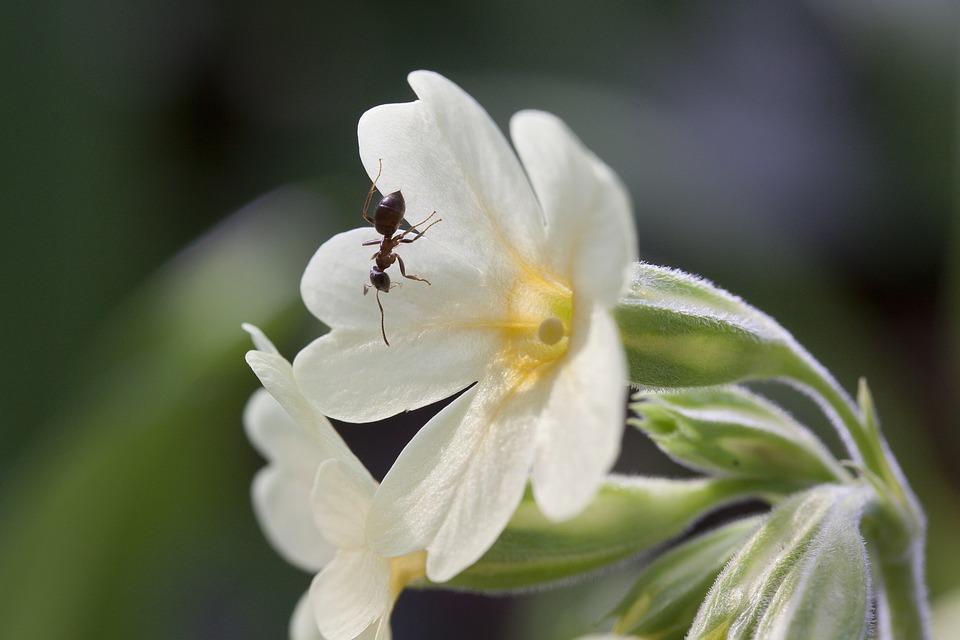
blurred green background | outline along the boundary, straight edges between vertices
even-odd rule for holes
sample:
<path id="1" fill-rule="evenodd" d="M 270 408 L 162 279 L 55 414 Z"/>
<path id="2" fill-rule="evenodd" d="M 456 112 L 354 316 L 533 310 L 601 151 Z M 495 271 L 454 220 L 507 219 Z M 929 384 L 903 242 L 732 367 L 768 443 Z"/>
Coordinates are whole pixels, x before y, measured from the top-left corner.
<path id="1" fill-rule="evenodd" d="M 282 638 L 293 603 L 310 582 L 267 547 L 249 508 L 249 480 L 262 463 L 243 438 L 240 413 L 257 382 L 242 360 L 249 343 L 239 323 L 260 323 L 289 357 L 322 329 L 297 300 L 300 273 L 317 245 L 335 232 L 356 226 L 368 182 L 357 159 L 355 129 L 358 116 L 372 105 L 413 99 L 404 76 L 417 67 L 441 71 L 475 96 L 502 126 L 516 109 L 535 107 L 555 112 L 622 176 L 633 194 L 643 259 L 702 274 L 776 317 L 852 390 L 861 374 L 871 381 L 887 434 L 930 516 L 928 574 L 935 600 L 960 586 L 960 557 L 954 551 L 960 520 L 960 183 L 957 163 L 960 5 L 956 0 L 661 1 L 315 2 L 52 0 L 5 1 L 0 22 L 0 210 L 3 216 L 1 333 L 5 347 L 0 414 L 0 638 L 5 640 Z M 434 593 L 406 594 L 395 615 L 395 638 L 569 638 L 590 628 L 614 601 L 619 585 L 614 577 L 594 589 L 498 600 Z M 417 426 L 343 428 L 378 476 Z M 628 439 L 622 470 L 651 473 L 665 468 L 638 437 Z"/>

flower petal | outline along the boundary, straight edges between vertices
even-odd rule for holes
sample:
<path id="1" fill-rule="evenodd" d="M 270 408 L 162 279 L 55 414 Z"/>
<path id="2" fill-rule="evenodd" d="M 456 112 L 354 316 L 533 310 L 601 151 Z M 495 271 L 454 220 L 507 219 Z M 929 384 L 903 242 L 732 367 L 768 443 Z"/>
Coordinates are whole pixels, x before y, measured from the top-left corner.
<path id="1" fill-rule="evenodd" d="M 513 151 L 497 126 L 477 102 L 452 82 L 434 72 L 419 71 L 409 74 L 408 81 L 420 99 L 412 103 L 384 105 L 369 110 L 361 117 L 358 127 L 360 156 L 369 175 L 375 178 L 382 160 L 382 174 L 377 184 L 382 194 L 402 189 L 410 216 L 416 221 L 435 210 L 444 221 L 429 230 L 434 242 L 447 250 L 451 256 L 482 267 L 484 278 L 503 277 L 497 270 L 510 262 L 492 260 L 491 255 L 516 253 L 521 256 L 539 256 L 544 240 L 542 215 L 529 183 Z"/>
<path id="2" fill-rule="evenodd" d="M 329 640 L 352 640 L 383 616 L 390 608 L 389 577 L 390 571 L 388 561 L 366 550 L 341 550 L 333 561 L 315 577 L 310 590 L 310 597 L 316 622 L 323 636 Z"/>
<path id="3" fill-rule="evenodd" d="M 365 523 L 377 484 L 367 472 L 361 473 L 353 472 L 339 461 L 330 459 L 321 464 L 317 470 L 311 493 L 310 493 L 316 525 L 326 539 L 341 549 L 351 549 L 366 548 Z"/>
<path id="4" fill-rule="evenodd" d="M 373 624 L 365 633 L 369 633 L 369 629 L 374 629 L 375 633 L 372 637 L 363 635 L 359 636 L 357 640 L 392 640 L 392 634 L 390 622 L 390 615 L 392 612 L 392 604 L 387 611 L 380 619 L 380 620 Z"/>
<path id="5" fill-rule="evenodd" d="M 252 394 L 245 408 L 243 418 L 244 427 L 248 438 L 257 450 L 273 465 L 296 472 L 311 481 L 318 465 L 326 457 L 305 430 L 301 429 L 298 425 L 270 393 L 263 389 L 259 389 Z"/>
<path id="6" fill-rule="evenodd" d="M 265 388 L 282 406 L 298 429 L 309 436 L 310 448 L 317 450 L 316 463 L 327 458 L 335 458 L 353 467 L 363 469 L 362 463 L 358 460 L 327 419 L 314 408 L 304 396 L 293 375 L 293 369 L 290 363 L 280 355 L 255 350 L 247 352 L 246 361 L 260 379 Z M 315 385 L 332 387 L 331 382 L 337 377 L 331 377 L 322 381 L 314 380 Z M 251 440 L 257 441 L 258 436 L 251 434 Z M 313 465 L 311 475 L 317 466 Z"/>
<path id="7" fill-rule="evenodd" d="M 576 515 L 588 505 L 605 476 L 615 462 L 620 448 L 625 416 L 626 363 L 615 323 L 607 310 L 595 305 L 588 318 L 583 318 L 575 328 L 567 362 L 559 367 L 550 391 L 550 397 L 543 411 L 537 436 L 537 449 L 532 476 L 533 490 L 538 505 L 545 516 L 556 521 L 565 520 Z"/>
<path id="8" fill-rule="evenodd" d="M 390 334 L 391 347 L 385 347 L 378 331 L 338 330 L 319 338 L 302 350 L 294 360 L 294 371 L 301 388 L 308 391 L 313 402 L 332 418 L 353 422 L 368 422 L 384 418 L 447 398 L 478 380 L 495 350 L 496 336 L 494 332 L 451 327 L 443 330 L 423 331 L 418 335 L 410 333 Z M 323 383 L 335 379 L 336 385 Z"/>
<path id="9" fill-rule="evenodd" d="M 259 327 L 249 323 L 242 323 L 241 328 L 249 334 L 255 346 L 256 350 L 275 355 L 279 355 L 279 351 L 272 342 Z"/>
<path id="10" fill-rule="evenodd" d="M 252 501 L 257 519 L 271 545 L 291 564 L 309 571 L 317 571 L 332 558 L 335 550 L 323 537 L 315 525 L 310 511 L 310 489 L 315 471 L 322 458 L 320 452 L 305 432 L 298 427 L 271 395 L 262 389 L 255 392 L 248 403 L 244 413 L 244 423 L 249 439 L 268 460 L 270 464 L 258 473 L 252 485 Z"/>
<path id="11" fill-rule="evenodd" d="M 325 640 L 321 634 L 317 626 L 309 599 L 309 590 L 299 600 L 292 615 L 289 627 L 289 636 L 291 640 Z"/>
<path id="12" fill-rule="evenodd" d="M 533 454 L 534 428 L 548 391 L 543 385 L 533 385 L 528 392 L 516 391 L 507 385 L 495 386 L 489 382 L 481 382 L 452 403 L 426 424 L 407 446 L 388 473 L 375 497 L 368 521 L 368 538 L 375 549 L 385 556 L 395 556 L 426 548 L 427 552 L 427 576 L 434 581 L 443 583 L 477 560 L 499 536 L 522 497 Z"/>
<path id="13" fill-rule="evenodd" d="M 545 213 L 551 258 L 557 270 L 568 277 L 578 292 L 589 292 L 592 297 L 613 306 L 627 280 L 626 269 L 637 256 L 637 241 L 629 194 L 615 173 L 586 148 L 561 120 L 550 114 L 538 111 L 523 111 L 514 115 L 511 121 L 511 136 Z"/>
<path id="14" fill-rule="evenodd" d="M 314 521 L 310 507 L 310 495 L 311 483 L 308 476 L 304 476 L 267 466 L 255 476 L 252 488 L 254 510 L 260 525 L 271 544 L 285 560 L 297 567 L 312 572 L 316 572 L 332 559 L 336 550 L 321 533 Z"/>
<path id="15" fill-rule="evenodd" d="M 476 280 L 475 268 L 450 259 L 444 251 L 424 251 L 419 254 L 433 285 L 415 282 L 380 297 L 390 348 L 386 347 L 380 334 L 380 316 L 374 294 L 363 296 L 361 283 L 367 281 L 366 270 L 369 263 L 369 248 L 360 247 L 361 238 L 369 238 L 370 230 L 359 229 L 337 235 L 320 247 L 310 263 L 300 284 L 304 299 L 312 312 L 335 329 L 306 347 L 295 359 L 294 370 L 300 385 L 323 412 L 335 418 L 359 423 L 380 419 L 446 398 L 477 380 L 495 348 L 496 332 L 483 328 L 496 322 L 490 317 L 501 312 L 501 299 L 496 289 L 467 287 L 471 295 L 463 295 L 465 285 Z M 338 380 L 338 385 L 323 384 L 329 380 Z"/>
<path id="16" fill-rule="evenodd" d="M 464 315 L 482 317 L 491 315 L 491 306 L 498 298 L 499 290 L 479 286 L 481 274 L 477 267 L 459 260 L 432 242 L 432 229 L 416 242 L 402 245 L 394 252 L 403 259 L 407 274 L 425 278 L 430 284 L 404 278 L 398 264 L 386 270 L 393 284 L 401 284 L 388 294 L 381 292 L 380 298 L 384 307 L 391 343 L 398 332 L 411 331 L 417 334 L 439 327 L 461 326 Z M 322 244 L 310 261 L 301 280 L 301 294 L 308 309 L 319 319 L 332 328 L 359 328 L 380 330 L 380 316 L 372 289 L 365 294 L 365 286 L 370 284 L 369 273 L 374 264 L 370 258 L 377 247 L 363 246 L 363 242 L 380 238 L 372 228 L 358 228 L 338 234 Z M 383 347 L 382 339 L 371 334 L 371 340 Z"/>

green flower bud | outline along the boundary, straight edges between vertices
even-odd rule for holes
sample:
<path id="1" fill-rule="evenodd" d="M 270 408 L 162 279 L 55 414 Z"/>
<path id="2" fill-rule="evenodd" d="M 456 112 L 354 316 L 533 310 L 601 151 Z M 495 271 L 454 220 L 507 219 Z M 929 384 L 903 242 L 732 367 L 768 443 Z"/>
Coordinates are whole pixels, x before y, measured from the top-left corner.
<path id="1" fill-rule="evenodd" d="M 772 403 L 740 386 L 700 389 L 675 393 L 637 393 L 631 408 L 640 416 L 627 422 L 642 430 L 668 455 L 681 464 L 701 471 L 790 482 L 802 487 L 820 483 L 849 479 L 849 475 L 810 431 Z"/>
<path id="2" fill-rule="evenodd" d="M 614 612 L 620 616 L 615 628 L 620 633 L 637 635 L 652 640 L 680 640 L 684 637 L 712 583 L 734 553 L 758 527 L 764 518 L 759 516 L 739 520 L 707 532 L 668 551 L 643 570 L 634 586 Z"/>
<path id="3" fill-rule="evenodd" d="M 628 359 L 630 383 L 649 388 L 680 388 L 725 384 L 742 380 L 775 377 L 806 377 L 806 354 L 789 333 L 770 317 L 706 280 L 679 271 L 642 263 L 634 265 L 633 281 L 627 293 L 620 299 L 615 313 Z"/>
<path id="4" fill-rule="evenodd" d="M 593 503 L 577 517 L 560 523 L 550 521 L 540 513 L 529 490 L 506 528 L 492 548 L 473 565 L 448 582 L 438 586 L 487 591 L 509 591 L 553 582 L 597 570 L 661 543 L 681 533 L 708 510 L 736 500 L 755 496 L 755 483 L 734 479 L 671 480 L 655 478 L 612 478 L 601 487 Z"/>
<path id="5" fill-rule="evenodd" d="M 764 639 L 819 640 L 826 638 L 863 638 L 869 627 L 871 598 L 865 545 L 859 531 L 859 522 L 873 494 L 868 485 L 821 485 L 784 502 L 771 513 L 767 521 L 736 554 L 717 579 L 687 635 L 688 639 Z"/>

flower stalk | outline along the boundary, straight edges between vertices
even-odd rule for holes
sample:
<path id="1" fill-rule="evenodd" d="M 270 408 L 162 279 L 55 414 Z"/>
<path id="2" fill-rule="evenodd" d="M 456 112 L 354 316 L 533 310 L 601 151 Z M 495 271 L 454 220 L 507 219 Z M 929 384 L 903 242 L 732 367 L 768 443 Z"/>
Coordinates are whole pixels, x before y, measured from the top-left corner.
<path id="1" fill-rule="evenodd" d="M 931 637 L 931 624 L 924 568 L 924 542 L 921 538 L 914 541 L 908 550 L 898 557 L 877 557 L 874 561 L 879 567 L 878 628 L 884 633 L 880 637 L 909 640 L 920 640 Z"/>
<path id="2" fill-rule="evenodd" d="M 921 507 L 881 433 L 872 396 L 865 380 L 860 380 L 858 390 L 858 413 L 850 399 L 831 375 L 810 357 L 797 380 L 801 380 L 833 409 L 862 463 L 864 476 L 871 481 L 877 495 L 877 507 L 867 517 L 865 534 L 871 543 L 878 592 L 877 625 L 881 637 L 908 640 L 921 640 L 931 636 L 929 605 L 925 582 L 924 555 L 926 528 L 926 519 Z"/>
<path id="3" fill-rule="evenodd" d="M 715 466 L 724 459 L 722 439 L 731 429 L 730 424 L 708 424 L 684 414 L 685 408 L 663 409 L 656 398 L 670 399 L 669 391 L 688 401 L 696 396 L 698 388 L 760 380 L 782 380 L 813 399 L 835 427 L 853 460 L 848 465 L 862 476 L 874 494 L 863 514 L 863 532 L 873 556 L 879 600 L 877 615 L 881 629 L 891 628 L 892 638 L 929 638 L 928 610 L 923 573 L 923 544 L 926 526 L 923 512 L 881 433 L 873 400 L 865 381 L 860 382 L 856 404 L 833 376 L 773 319 L 707 281 L 676 270 L 637 263 L 630 286 L 615 312 L 628 356 L 630 381 L 648 391 L 641 395 L 655 404 L 646 410 L 651 416 L 639 423 L 675 459 L 694 468 Z M 861 482 L 842 472 L 834 472 L 834 478 L 847 484 Z M 774 440 L 758 432 L 754 442 Z M 791 474 L 788 467 L 781 467 L 779 473 Z M 642 415 L 643 403 L 636 408 Z"/>

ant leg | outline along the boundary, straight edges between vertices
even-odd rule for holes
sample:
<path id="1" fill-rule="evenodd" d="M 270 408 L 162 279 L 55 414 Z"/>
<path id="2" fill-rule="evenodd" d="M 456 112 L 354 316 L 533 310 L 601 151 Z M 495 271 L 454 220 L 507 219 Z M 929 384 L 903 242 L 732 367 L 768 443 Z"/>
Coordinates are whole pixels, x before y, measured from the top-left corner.
<path id="1" fill-rule="evenodd" d="M 429 285 L 431 284 L 428 280 L 414 275 L 408 275 L 405 270 L 405 266 L 403 262 L 401 257 L 398 255 L 396 256 L 402 276 L 406 278 L 427 283 Z"/>
<path id="2" fill-rule="evenodd" d="M 425 234 L 427 230 L 436 224 L 442 221 L 442 218 L 436 220 L 421 231 L 417 230 L 417 227 L 429 221 L 436 213 L 436 210 L 427 217 L 427 218 L 420 222 L 403 231 L 397 238 L 398 241 L 404 243 L 411 243 Z M 416 236 L 410 239 L 405 239 L 406 233 L 415 232 Z"/>
<path id="3" fill-rule="evenodd" d="M 378 160 L 378 173 L 371 186 L 365 201 L 362 213 L 362 217 L 371 224 L 374 224 L 374 221 L 367 213 L 375 188 L 377 182 L 382 172 L 382 160 Z"/>

